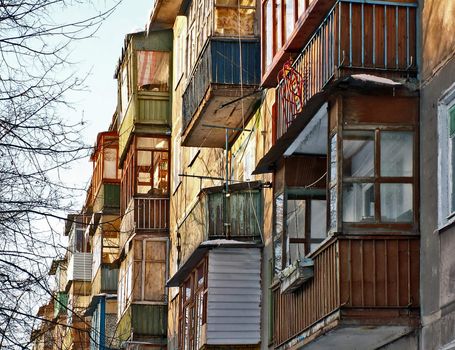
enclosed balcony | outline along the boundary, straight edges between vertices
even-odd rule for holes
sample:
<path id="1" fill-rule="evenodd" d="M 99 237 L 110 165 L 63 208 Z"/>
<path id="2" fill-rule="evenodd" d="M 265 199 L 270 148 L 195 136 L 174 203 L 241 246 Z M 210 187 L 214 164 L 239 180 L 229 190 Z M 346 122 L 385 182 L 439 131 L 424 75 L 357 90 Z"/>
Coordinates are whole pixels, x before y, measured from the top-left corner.
<path id="1" fill-rule="evenodd" d="M 119 149 L 120 163 L 122 164 L 127 152 L 127 148 L 133 133 L 153 133 L 164 134 L 170 131 L 170 96 L 171 68 L 172 30 L 159 30 L 158 31 L 133 33 L 126 36 L 124 49 L 115 73 L 115 77 L 118 82 L 118 106 L 117 110 L 118 118 Z"/>
<path id="2" fill-rule="evenodd" d="M 325 242 L 313 253 L 309 256 L 314 262 L 314 277 L 294 293 L 280 293 L 280 283 L 273 284 L 273 347 L 281 349 L 291 344 L 297 348 L 306 345 L 305 349 L 334 348 L 342 350 L 349 350 L 362 343 L 362 349 L 369 350 L 376 349 L 414 330 L 419 324 L 419 238 L 387 238 L 379 239 L 366 236 L 360 239 L 333 238 Z"/>
<path id="3" fill-rule="evenodd" d="M 120 231 L 120 247 L 133 232 L 152 233 L 158 233 L 167 234 L 169 226 L 169 139 L 164 137 L 143 137 L 135 136 L 132 141 L 126 158 L 124 164 L 123 174 L 121 184 L 121 212 L 123 216 Z"/>
<path id="4" fill-rule="evenodd" d="M 209 349 L 214 350 L 222 348 L 235 350 L 250 349 L 259 349 L 261 316 L 261 250 L 259 246 L 251 242 L 242 242 L 231 240 L 205 241 L 198 246 L 168 282 L 169 287 L 180 287 L 180 302 L 178 322 L 179 336 L 179 348 L 186 349 Z"/>
<path id="5" fill-rule="evenodd" d="M 328 87 L 330 83 L 343 77 L 355 74 L 370 74 L 381 77 L 394 78 L 411 78 L 417 75 L 416 59 L 417 55 L 416 46 L 416 28 L 417 4 L 410 2 L 388 1 L 371 1 L 363 2 L 347 0 L 338 0 L 322 21 L 318 28 L 306 43 L 296 58 L 286 66 L 281 65 L 279 75 L 280 81 L 277 88 L 277 139 L 283 135 L 296 117 L 304 111 L 309 100 L 314 96 Z"/>
<path id="6" fill-rule="evenodd" d="M 133 238 L 125 251 L 126 255 L 120 266 L 118 284 L 118 314 L 117 335 L 120 340 L 143 341 L 162 345 L 165 341 L 167 329 L 167 291 L 165 287 L 167 272 L 168 238 L 159 238 L 148 235 Z"/>

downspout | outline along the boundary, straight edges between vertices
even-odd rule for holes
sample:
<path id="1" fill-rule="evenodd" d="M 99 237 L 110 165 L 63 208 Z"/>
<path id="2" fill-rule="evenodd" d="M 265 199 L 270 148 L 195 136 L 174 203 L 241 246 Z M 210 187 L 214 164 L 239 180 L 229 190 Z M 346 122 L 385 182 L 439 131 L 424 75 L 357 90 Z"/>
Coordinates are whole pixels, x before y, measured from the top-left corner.
<path id="1" fill-rule="evenodd" d="M 106 299 L 107 298 L 103 297 L 100 302 L 100 331 L 99 329 L 100 335 L 99 343 L 100 347 L 100 350 L 105 350 L 105 307 Z"/>

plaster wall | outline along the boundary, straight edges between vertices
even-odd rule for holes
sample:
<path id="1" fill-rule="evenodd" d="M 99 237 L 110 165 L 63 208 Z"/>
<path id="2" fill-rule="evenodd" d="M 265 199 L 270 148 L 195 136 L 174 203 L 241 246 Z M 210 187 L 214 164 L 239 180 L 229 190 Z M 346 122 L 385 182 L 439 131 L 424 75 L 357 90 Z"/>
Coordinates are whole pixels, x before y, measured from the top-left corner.
<path id="1" fill-rule="evenodd" d="M 422 166 L 420 170 L 421 192 L 420 212 L 421 222 L 421 313 L 422 330 L 419 349 L 426 350 L 441 349 L 455 338 L 455 297 L 453 281 L 455 277 L 455 259 L 453 253 L 455 246 L 455 227 L 449 227 L 444 230 L 438 230 L 438 162 L 437 158 L 438 150 L 438 101 L 444 91 L 448 89 L 455 81 L 455 38 L 452 33 L 455 29 L 455 3 L 451 0 L 426 0 L 420 2 L 422 25 L 421 39 L 422 45 L 420 127 L 420 154 Z"/>

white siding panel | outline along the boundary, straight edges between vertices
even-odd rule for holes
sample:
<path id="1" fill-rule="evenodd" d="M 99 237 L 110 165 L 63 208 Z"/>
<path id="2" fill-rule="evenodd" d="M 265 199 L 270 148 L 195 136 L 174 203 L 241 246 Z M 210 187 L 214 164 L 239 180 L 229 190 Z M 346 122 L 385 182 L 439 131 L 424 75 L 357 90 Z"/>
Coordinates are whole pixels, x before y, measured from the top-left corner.
<path id="1" fill-rule="evenodd" d="M 220 344 L 228 345 L 243 344 L 259 344 L 260 337 L 261 269 L 261 252 L 259 248 L 218 248 L 210 251 L 209 256 L 208 279 L 207 331 L 207 344 L 215 345 Z"/>
<path id="2" fill-rule="evenodd" d="M 72 254 L 68 266 L 67 278 L 69 282 L 71 280 L 87 281 L 91 281 L 92 267 L 92 253 L 81 253 L 77 252 Z"/>

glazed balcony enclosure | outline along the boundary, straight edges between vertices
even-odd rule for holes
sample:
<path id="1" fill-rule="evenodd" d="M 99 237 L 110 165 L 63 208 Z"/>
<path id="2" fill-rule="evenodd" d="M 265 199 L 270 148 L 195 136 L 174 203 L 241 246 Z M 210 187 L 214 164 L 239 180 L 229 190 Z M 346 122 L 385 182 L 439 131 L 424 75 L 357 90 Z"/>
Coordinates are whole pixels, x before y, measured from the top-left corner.
<path id="1" fill-rule="evenodd" d="M 277 87 L 277 138 L 281 137 L 295 118 L 305 107 L 309 99 L 323 90 L 332 82 L 345 76 L 364 73 L 391 78 L 400 78 L 415 77 L 417 73 L 416 60 L 416 25 L 417 5 L 410 1 L 391 1 L 387 2 L 371 0 L 364 1 L 346 0 L 333 1 L 333 7 L 327 11 L 325 17 L 314 28 L 313 34 L 304 41 L 299 42 L 301 46 L 298 54 L 293 51 L 286 56 L 286 60 L 280 58 L 278 63 L 270 64 L 270 69 L 275 73 L 273 80 L 275 85 L 277 75 L 282 78 Z M 310 21 L 313 11 L 329 2 L 312 0 L 306 21 Z M 283 66 L 290 57 L 294 57 L 292 63 L 293 73 Z M 291 86 L 291 77 L 294 77 L 295 86 Z M 291 45 L 292 38 L 286 42 Z M 262 43 L 268 48 L 269 43 Z"/>
<path id="2" fill-rule="evenodd" d="M 306 109 L 289 129 L 286 138 L 281 138 L 258 164 L 259 168 L 267 169 L 265 164 L 275 157 L 275 162 L 269 169 L 275 168 L 275 209 L 273 246 L 274 250 L 274 272 L 271 294 L 273 301 L 273 340 L 275 348 L 294 347 L 351 349 L 360 342 L 366 350 L 375 349 L 414 330 L 419 324 L 419 221 L 418 208 L 419 198 L 418 113 L 419 101 L 417 93 L 405 85 L 387 79 L 366 81 L 364 76 L 358 79 L 353 76 L 338 88 L 333 88 L 316 112 Z"/>
<path id="3" fill-rule="evenodd" d="M 253 105 L 259 98 L 257 91 L 260 80 L 260 68 L 256 61 L 260 54 L 260 43 L 258 37 L 258 22 L 256 12 L 256 0 L 236 1 L 207 0 L 202 7 L 199 1 L 189 1 L 184 4 L 183 10 L 188 22 L 187 53 L 185 68 L 187 76 L 187 83 L 183 96 L 183 123 L 182 144 L 186 146 L 203 147 L 225 147 L 225 131 L 223 127 L 240 128 L 252 112 Z M 232 131 L 229 135 L 229 142 L 234 138 Z M 206 125 L 222 127 L 217 128 L 210 127 Z"/>
<path id="4" fill-rule="evenodd" d="M 172 79 L 172 71 L 171 67 L 172 57 L 172 30 L 157 30 L 149 33 L 141 32 L 126 35 L 124 48 L 114 76 L 118 82 L 117 124 L 118 125 L 120 166 L 122 167 L 123 161 L 126 156 L 128 145 L 131 140 L 132 134 L 142 132 L 149 133 L 153 132 L 163 134 L 170 130 L 170 83 Z"/>
<path id="5" fill-rule="evenodd" d="M 162 136 L 136 136 L 132 138 L 123 166 L 123 171 L 121 183 L 121 214 L 123 215 L 120 230 L 120 249 L 122 249 L 127 239 L 134 233 L 152 233 L 158 235 L 166 236 L 169 228 L 169 138 Z"/>

